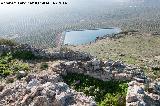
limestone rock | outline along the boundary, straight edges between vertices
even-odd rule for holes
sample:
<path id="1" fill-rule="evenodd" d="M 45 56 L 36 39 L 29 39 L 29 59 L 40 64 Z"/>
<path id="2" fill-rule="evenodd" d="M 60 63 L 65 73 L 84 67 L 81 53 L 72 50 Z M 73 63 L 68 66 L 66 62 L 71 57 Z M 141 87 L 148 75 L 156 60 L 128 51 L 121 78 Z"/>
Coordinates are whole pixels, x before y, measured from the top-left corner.
<path id="1" fill-rule="evenodd" d="M 0 85 L 0 92 L 2 92 L 2 90 L 3 90 L 5 86 L 4 85 Z"/>
<path id="2" fill-rule="evenodd" d="M 136 95 L 135 94 L 132 94 L 128 95 L 126 102 L 127 101 L 129 103 L 138 101 L 138 99 Z"/>
<path id="3" fill-rule="evenodd" d="M 26 80 L 26 81 L 28 84 L 31 80 L 36 78 L 36 76 L 34 75 L 28 75 L 25 80 Z"/>
<path id="4" fill-rule="evenodd" d="M 134 77 L 133 79 L 137 81 L 137 82 L 144 83 L 145 81 L 145 79 L 141 79 L 141 78 Z"/>
<path id="5" fill-rule="evenodd" d="M 38 96 L 38 98 L 37 96 L 33 102 L 32 106 L 49 106 L 49 104 L 47 98 L 44 96 Z"/>
<path id="6" fill-rule="evenodd" d="M 27 73 L 24 71 L 19 71 L 17 74 L 17 78 L 21 79 L 22 78 L 27 76 Z"/>
<path id="7" fill-rule="evenodd" d="M 27 89 L 30 89 L 34 86 L 36 86 L 40 84 L 40 82 L 36 79 L 32 79 L 27 86 Z"/>

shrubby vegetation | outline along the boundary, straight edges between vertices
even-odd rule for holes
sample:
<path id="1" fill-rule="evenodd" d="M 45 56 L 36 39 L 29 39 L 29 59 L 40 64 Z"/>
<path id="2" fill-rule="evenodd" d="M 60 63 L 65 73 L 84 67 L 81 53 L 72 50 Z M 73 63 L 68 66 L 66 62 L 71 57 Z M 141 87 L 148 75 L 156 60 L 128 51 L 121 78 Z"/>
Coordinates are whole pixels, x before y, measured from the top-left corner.
<path id="1" fill-rule="evenodd" d="M 43 70 L 48 69 L 48 64 L 44 62 L 40 64 L 42 65 L 39 67 Z"/>
<path id="2" fill-rule="evenodd" d="M 12 40 L 11 40 L 0 38 L 0 45 L 3 45 L 14 46 L 18 44 Z"/>
<path id="3" fill-rule="evenodd" d="M 107 81 L 105 82 L 88 76 L 81 74 L 75 74 L 69 73 L 71 74 L 67 74 L 67 76 L 63 76 L 63 78 L 65 82 L 76 90 L 84 93 L 89 96 L 94 96 L 96 101 L 97 102 L 99 106 L 125 106 L 125 99 L 128 86 L 127 87 L 127 82 L 115 81 Z"/>
<path id="4" fill-rule="evenodd" d="M 14 56 L 10 53 L 5 53 L 7 54 L 2 54 L 4 55 L 0 56 L 0 76 L 5 77 L 12 74 L 13 75 L 17 73 L 19 71 L 29 71 L 29 65 L 28 64 L 23 62 L 19 60 L 14 58 Z"/>
<path id="5" fill-rule="evenodd" d="M 23 60 L 31 60 L 36 58 L 34 54 L 30 51 L 23 51 L 25 50 L 21 51 L 23 50 L 19 50 L 17 51 L 16 51 L 13 53 L 12 54 L 14 58 L 22 59 Z"/>

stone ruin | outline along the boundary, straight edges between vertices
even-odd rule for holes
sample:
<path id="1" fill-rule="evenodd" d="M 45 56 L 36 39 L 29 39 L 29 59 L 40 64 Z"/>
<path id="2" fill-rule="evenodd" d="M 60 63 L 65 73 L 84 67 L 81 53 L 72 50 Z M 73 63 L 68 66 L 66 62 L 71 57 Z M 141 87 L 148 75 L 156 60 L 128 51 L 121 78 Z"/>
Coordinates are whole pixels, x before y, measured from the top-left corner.
<path id="1" fill-rule="evenodd" d="M 71 73 L 81 73 L 85 75 L 88 75 L 95 78 L 105 81 L 116 80 L 129 81 L 134 79 L 142 82 L 146 82 L 145 81 L 147 77 L 145 76 L 143 71 L 137 68 L 129 66 L 124 64 L 120 61 L 114 61 L 110 60 L 108 61 L 104 61 L 104 62 L 99 60 L 95 58 L 91 60 L 86 62 L 78 61 L 74 61 L 62 62 L 58 65 L 56 66 L 60 73 L 66 75 L 64 74 Z"/>
<path id="2" fill-rule="evenodd" d="M 149 78 L 144 74 L 143 70 L 142 70 L 138 68 L 123 64 L 121 61 L 114 61 L 110 60 L 108 61 L 104 61 L 104 62 L 95 58 L 91 60 L 86 62 L 78 61 L 68 61 L 62 62 L 58 65 L 56 67 L 56 71 L 57 69 L 59 73 L 63 75 L 67 75 L 67 73 L 79 73 L 93 77 L 104 81 L 117 80 L 126 81 L 130 81 L 128 84 L 128 89 L 126 99 L 126 106 L 160 106 L 160 81 L 158 82 L 157 80 L 155 83 L 151 83 Z M 148 88 L 153 90 L 150 92 L 146 91 L 146 84 L 150 84 L 153 85 Z"/>
<path id="3" fill-rule="evenodd" d="M 96 104 L 93 97 L 88 97 L 84 94 L 76 91 L 72 89 L 66 84 L 62 80 L 59 75 L 67 75 L 67 73 L 83 73 L 84 75 L 88 75 L 92 77 L 97 78 L 104 81 L 117 80 L 126 81 L 132 81 L 128 85 L 128 89 L 126 99 L 126 106 L 160 106 L 160 81 L 150 82 L 150 81 L 141 69 L 131 66 L 127 65 L 120 61 L 111 61 L 113 60 L 105 61 L 101 61 L 95 58 L 89 54 L 80 52 L 68 51 L 48 52 L 42 49 L 38 49 L 28 45 L 19 45 L 15 47 L 0 45 L 0 54 L 13 50 L 25 50 L 30 51 L 36 56 L 40 56 L 45 58 L 58 59 L 62 60 L 62 62 L 55 66 L 54 64 L 52 68 L 56 73 L 51 72 L 50 74 L 48 71 L 44 74 L 32 75 L 28 75 L 24 81 L 17 81 L 10 85 L 3 86 L 1 83 L 0 88 L 0 106 L 7 106 L 5 105 L 12 106 L 69 106 L 67 105 L 74 106 L 96 106 Z M 148 90 L 146 92 L 146 84 Z"/>
<path id="4" fill-rule="evenodd" d="M 72 60 L 89 60 L 93 58 L 94 57 L 90 55 L 90 54 L 82 52 L 76 51 L 69 51 L 71 50 L 65 51 L 60 50 L 58 51 L 53 51 L 49 52 L 49 51 L 43 49 L 39 49 L 34 47 L 27 44 L 19 44 L 21 45 L 13 46 L 0 45 L 0 55 L 5 52 L 9 52 L 13 51 L 11 52 L 20 51 L 31 51 L 35 56 L 49 59 L 56 59 L 65 60 L 63 59 Z"/>
<path id="5" fill-rule="evenodd" d="M 52 72 L 48 72 L 47 74 L 44 70 L 43 74 L 42 72 L 39 74 L 32 74 L 28 75 L 25 79 L 20 81 L 18 80 L 11 84 L 9 84 L 5 86 L 0 85 L 0 106 L 96 106 L 96 104 L 93 97 L 89 97 L 84 94 L 85 93 L 77 92 L 69 87 L 66 83 L 62 82 L 63 81 L 59 75 Z"/>

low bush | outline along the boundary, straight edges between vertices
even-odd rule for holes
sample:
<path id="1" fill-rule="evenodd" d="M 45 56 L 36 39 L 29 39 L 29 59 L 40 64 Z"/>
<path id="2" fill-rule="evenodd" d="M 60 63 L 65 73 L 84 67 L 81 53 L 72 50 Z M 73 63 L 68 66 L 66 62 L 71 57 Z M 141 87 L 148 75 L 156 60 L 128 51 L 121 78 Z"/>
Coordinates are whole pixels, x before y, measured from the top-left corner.
<path id="1" fill-rule="evenodd" d="M 41 63 L 40 69 L 41 68 L 43 70 L 48 69 L 48 64 L 46 63 Z"/>
<path id="2" fill-rule="evenodd" d="M 4 70 L 3 71 L 3 75 L 6 76 L 13 74 L 12 73 L 12 71 L 8 69 Z"/>
<path id="3" fill-rule="evenodd" d="M 36 58 L 34 54 L 30 51 L 26 51 L 18 50 L 20 51 L 16 51 L 13 53 L 12 54 L 14 58 L 25 60 L 31 60 Z"/>
<path id="4" fill-rule="evenodd" d="M 71 86 L 76 90 L 80 92 L 84 92 L 86 95 L 90 96 L 94 96 L 96 101 L 99 106 L 125 106 L 125 99 L 128 86 L 127 87 L 127 82 L 121 81 L 107 81 L 105 82 L 98 79 L 92 78 L 92 77 L 81 74 L 75 74 L 69 73 L 71 74 L 67 74 L 67 76 L 63 76 L 64 81 L 69 85 Z"/>
<path id="5" fill-rule="evenodd" d="M 28 64 L 13 58 L 12 54 L 10 53 L 8 53 L 2 56 L 0 56 L 0 76 L 5 77 L 9 75 L 16 74 L 18 70 L 19 71 L 29 71 L 29 65 Z"/>

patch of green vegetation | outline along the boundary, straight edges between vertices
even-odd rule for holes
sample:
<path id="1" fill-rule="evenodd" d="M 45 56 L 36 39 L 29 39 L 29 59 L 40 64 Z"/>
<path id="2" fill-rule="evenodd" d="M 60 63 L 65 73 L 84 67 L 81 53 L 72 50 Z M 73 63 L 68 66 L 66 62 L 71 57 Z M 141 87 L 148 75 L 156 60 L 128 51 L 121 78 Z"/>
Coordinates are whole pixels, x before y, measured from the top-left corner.
<path id="1" fill-rule="evenodd" d="M 12 54 L 14 58 L 16 58 L 24 60 L 32 60 L 36 58 L 36 56 L 30 51 L 26 51 L 22 50 L 24 51 L 20 50 L 18 51 L 16 51 Z"/>
<path id="2" fill-rule="evenodd" d="M 86 75 L 73 73 L 68 73 L 67 76 L 63 76 L 64 81 L 70 86 L 74 88 L 75 90 L 80 92 L 84 92 L 86 95 L 95 97 L 95 99 L 98 105 L 101 106 L 125 106 L 125 101 L 127 89 L 128 87 L 127 82 L 121 81 L 105 81 L 105 82 L 98 79 L 96 79 Z"/>
<path id="3" fill-rule="evenodd" d="M 40 69 L 41 68 L 43 70 L 48 69 L 48 64 L 46 63 L 41 63 Z"/>
<path id="4" fill-rule="evenodd" d="M 12 75 L 17 73 L 17 71 L 29 71 L 29 65 L 28 64 L 18 60 L 12 57 L 14 56 L 10 53 L 6 53 L 8 54 L 2 54 L 4 55 L 0 56 L 0 76 L 4 76 L 5 77 L 9 75 Z"/>

